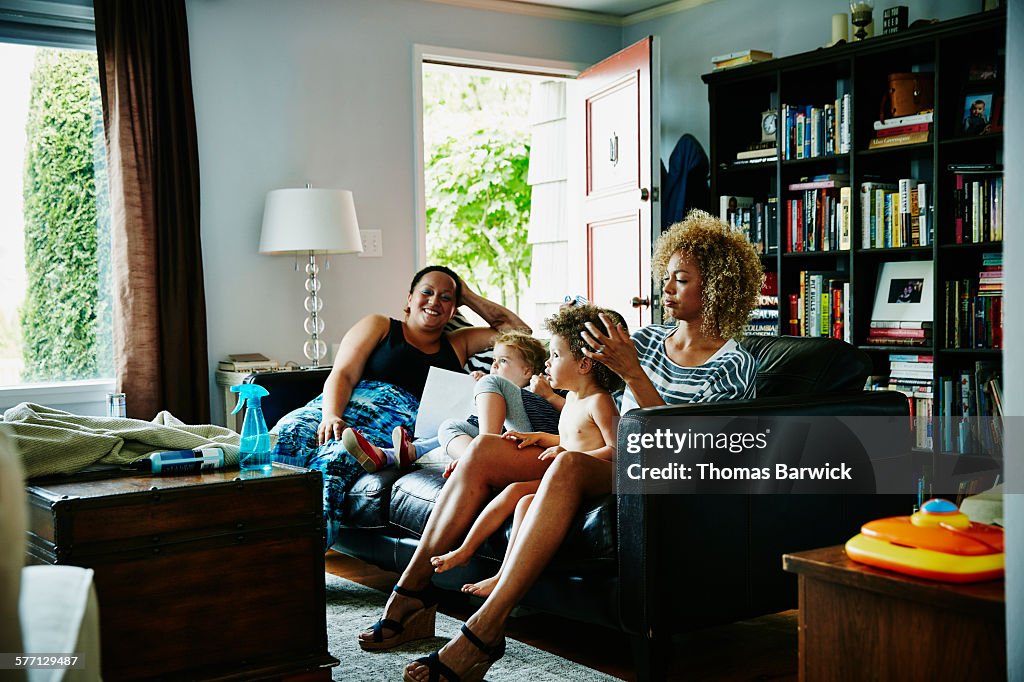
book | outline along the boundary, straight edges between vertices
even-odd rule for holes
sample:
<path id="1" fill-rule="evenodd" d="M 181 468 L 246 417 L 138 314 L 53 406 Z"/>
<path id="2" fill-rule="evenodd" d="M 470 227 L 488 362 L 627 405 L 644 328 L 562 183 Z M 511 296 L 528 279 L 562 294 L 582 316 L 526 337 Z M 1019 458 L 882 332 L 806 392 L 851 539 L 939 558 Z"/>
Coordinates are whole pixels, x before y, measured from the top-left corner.
<path id="1" fill-rule="evenodd" d="M 737 160 L 773 157 L 777 156 L 777 149 L 773 145 L 772 147 L 760 149 L 752 149 L 738 152 L 736 156 Z"/>
<path id="2" fill-rule="evenodd" d="M 852 205 L 852 189 L 847 185 L 840 188 L 839 238 L 838 246 L 839 250 L 850 250 L 852 238 L 851 234 L 852 228 Z"/>
<path id="3" fill-rule="evenodd" d="M 915 321 L 877 320 L 873 320 L 869 323 L 871 328 L 894 329 L 930 329 L 934 326 L 932 321 Z"/>
<path id="4" fill-rule="evenodd" d="M 916 114 L 876 121 L 872 124 L 875 130 L 883 130 L 896 127 L 926 123 L 931 123 L 933 119 L 933 111 L 927 111 Z"/>
<path id="5" fill-rule="evenodd" d="M 928 142 L 930 133 L 929 131 L 923 131 L 921 132 L 910 133 L 899 135 L 895 135 L 888 137 L 878 137 L 874 138 L 869 141 L 868 149 L 873 149 L 914 144 Z"/>
<path id="6" fill-rule="evenodd" d="M 270 362 L 270 358 L 267 357 L 260 353 L 244 353 L 240 354 L 229 354 L 228 359 L 233 362 Z"/>
<path id="7" fill-rule="evenodd" d="M 766 51 L 750 49 L 734 52 L 716 56 L 711 58 L 711 62 L 716 65 L 738 59 L 747 58 L 757 61 L 763 61 L 773 58 L 773 53 Z"/>
<path id="8" fill-rule="evenodd" d="M 930 123 L 921 123 L 902 126 L 896 126 L 889 128 L 883 128 L 876 131 L 876 137 L 887 137 L 897 135 L 924 131 L 928 131 L 930 128 Z"/>
<path id="9" fill-rule="evenodd" d="M 877 228 L 881 225 L 880 214 L 878 207 L 876 193 L 897 189 L 897 185 L 893 183 L 879 182 L 863 182 L 860 187 L 861 195 L 861 209 L 860 213 L 861 221 L 862 248 L 868 249 L 882 246 L 876 236 L 882 232 Z"/>
<path id="10" fill-rule="evenodd" d="M 891 328 L 893 327 L 885 328 L 872 327 L 869 331 L 869 337 L 907 338 L 918 338 L 923 339 L 931 336 L 931 329 Z"/>
<path id="11" fill-rule="evenodd" d="M 222 371 L 237 372 L 250 372 L 277 369 L 279 365 L 278 361 L 267 360 L 265 361 L 243 361 L 239 362 L 223 361 L 218 361 L 218 370 Z"/>
<path id="12" fill-rule="evenodd" d="M 842 187 L 847 186 L 849 182 L 849 175 L 833 175 L 820 179 L 816 178 L 804 180 L 804 178 L 799 182 L 789 184 L 788 189 L 792 191 L 812 189 Z"/>

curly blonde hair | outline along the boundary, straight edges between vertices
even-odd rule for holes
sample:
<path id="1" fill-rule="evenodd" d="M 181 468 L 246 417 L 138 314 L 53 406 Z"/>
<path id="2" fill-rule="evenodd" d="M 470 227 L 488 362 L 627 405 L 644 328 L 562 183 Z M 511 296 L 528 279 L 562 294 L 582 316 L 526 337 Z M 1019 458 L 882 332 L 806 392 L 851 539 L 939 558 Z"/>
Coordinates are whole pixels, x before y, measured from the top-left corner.
<path id="1" fill-rule="evenodd" d="M 609 331 L 598 315 L 603 312 L 611 320 L 612 324 L 620 324 L 628 331 L 626 323 L 620 314 L 612 310 L 588 304 L 561 308 L 558 313 L 544 320 L 544 326 L 552 335 L 556 335 L 565 340 L 574 358 L 578 360 L 584 357 L 582 350 L 584 343 L 580 333 L 586 330 L 585 322 L 592 322 L 603 334 Z M 610 393 L 621 389 L 624 385 L 624 379 L 600 362 L 593 360 L 593 372 L 596 383 Z"/>
<path id="2" fill-rule="evenodd" d="M 759 257 L 745 235 L 705 211 L 693 210 L 680 222 L 674 224 L 657 239 L 652 259 L 652 270 L 658 281 L 664 280 L 670 259 L 678 252 L 685 252 L 700 267 L 702 282 L 702 333 L 733 339 L 740 335 L 757 303 L 764 277 Z"/>
<path id="3" fill-rule="evenodd" d="M 527 365 L 532 369 L 534 374 L 543 373 L 548 353 L 547 348 L 543 342 L 520 330 L 510 330 L 500 334 L 495 338 L 493 343 L 495 347 L 500 344 L 506 345 L 519 351 Z"/>

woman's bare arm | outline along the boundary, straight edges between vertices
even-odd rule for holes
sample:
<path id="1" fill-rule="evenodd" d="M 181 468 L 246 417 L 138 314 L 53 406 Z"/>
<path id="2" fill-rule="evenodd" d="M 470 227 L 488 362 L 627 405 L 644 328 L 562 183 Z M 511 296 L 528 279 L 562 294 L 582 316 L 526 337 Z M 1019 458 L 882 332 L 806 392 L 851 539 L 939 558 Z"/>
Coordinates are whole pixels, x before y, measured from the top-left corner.
<path id="1" fill-rule="evenodd" d="M 463 363 L 470 356 L 490 348 L 498 333 L 515 329 L 519 329 L 532 334 L 530 327 L 512 311 L 499 304 L 482 297 L 467 286 L 463 280 L 462 303 L 479 315 L 488 323 L 489 328 L 473 327 L 457 330 L 449 335 L 449 339 Z"/>
<path id="2" fill-rule="evenodd" d="M 350 398 L 352 391 L 361 378 L 365 364 L 373 350 L 388 333 L 390 321 L 386 316 L 374 314 L 363 318 L 346 333 L 342 340 L 331 371 L 325 383 L 323 393 L 323 416 L 317 432 L 318 446 L 332 439 L 339 439 L 345 426 L 342 416 Z"/>

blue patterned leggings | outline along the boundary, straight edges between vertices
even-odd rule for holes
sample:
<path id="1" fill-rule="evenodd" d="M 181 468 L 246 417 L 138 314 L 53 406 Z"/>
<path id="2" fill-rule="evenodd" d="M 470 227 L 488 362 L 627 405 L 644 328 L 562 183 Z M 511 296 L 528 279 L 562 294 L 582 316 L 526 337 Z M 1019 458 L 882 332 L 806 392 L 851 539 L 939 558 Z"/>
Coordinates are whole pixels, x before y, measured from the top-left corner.
<path id="1" fill-rule="evenodd" d="M 356 479 L 366 471 L 345 449 L 340 441 L 333 440 L 317 447 L 317 429 L 322 419 L 323 396 L 320 395 L 305 406 L 292 411 L 283 417 L 272 430 L 279 436 L 271 456 L 274 461 L 321 471 L 324 481 L 324 494 L 323 498 L 326 535 L 325 551 L 333 545 L 342 525 L 342 514 L 345 495 Z M 360 381 L 354 388 L 343 418 L 347 425 L 357 429 L 370 441 L 380 447 L 391 446 L 391 433 L 395 426 L 402 425 L 411 431 L 415 422 L 419 401 L 404 389 L 387 383 L 374 381 Z"/>

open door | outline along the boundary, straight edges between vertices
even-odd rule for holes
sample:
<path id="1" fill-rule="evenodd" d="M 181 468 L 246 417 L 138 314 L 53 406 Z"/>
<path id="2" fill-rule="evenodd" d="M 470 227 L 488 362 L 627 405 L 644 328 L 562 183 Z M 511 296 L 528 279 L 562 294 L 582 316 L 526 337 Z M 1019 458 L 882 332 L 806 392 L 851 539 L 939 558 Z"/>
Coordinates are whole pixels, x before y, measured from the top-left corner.
<path id="1" fill-rule="evenodd" d="M 596 304 L 620 312 L 633 330 L 651 322 L 656 301 L 652 297 L 650 262 L 654 225 L 660 225 L 659 195 L 660 175 L 659 132 L 657 100 L 658 55 L 656 37 L 649 36 L 581 73 L 572 88 L 569 100 L 570 129 L 577 138 L 571 163 L 575 178 L 572 187 L 573 220 L 570 231 L 570 253 L 577 264 L 583 260 L 575 256 L 586 254 L 585 272 L 576 272 L 574 279 L 584 283 L 588 299 Z"/>

